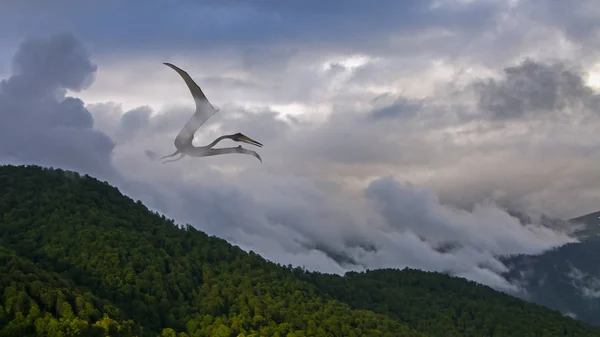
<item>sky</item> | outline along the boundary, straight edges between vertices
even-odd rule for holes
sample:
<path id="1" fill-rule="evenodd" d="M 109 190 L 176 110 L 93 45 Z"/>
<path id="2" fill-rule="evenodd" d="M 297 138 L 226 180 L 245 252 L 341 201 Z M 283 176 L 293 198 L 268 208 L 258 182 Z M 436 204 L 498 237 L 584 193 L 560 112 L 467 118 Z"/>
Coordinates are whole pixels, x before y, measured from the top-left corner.
<path id="1" fill-rule="evenodd" d="M 341 275 L 348 270 L 408 267 L 454 274 L 509 292 L 520 290 L 501 276 L 508 269 L 497 258 L 512 254 L 536 254 L 575 240 L 567 230 L 547 227 L 538 221 L 541 215 L 565 219 L 600 210 L 600 186 L 600 10 L 595 1 L 519 0 L 419 0 L 366 2 L 357 0 L 305 1 L 244 0 L 234 1 L 116 1 L 61 0 L 52 2 L 3 0 L 0 18 L 0 164 L 38 164 L 89 173 L 118 187 L 122 192 L 182 224 L 187 223 L 273 261 Z M 164 165 L 146 154 L 165 155 L 174 152 L 173 139 L 194 111 L 194 103 L 184 81 L 162 62 L 170 62 L 186 70 L 202 88 L 211 103 L 220 109 L 196 134 L 194 145 L 205 145 L 221 135 L 241 132 L 265 145 L 257 151 L 264 161 L 238 154 L 185 159 Z M 528 222 L 512 216 L 517 213 L 529 215 Z"/>

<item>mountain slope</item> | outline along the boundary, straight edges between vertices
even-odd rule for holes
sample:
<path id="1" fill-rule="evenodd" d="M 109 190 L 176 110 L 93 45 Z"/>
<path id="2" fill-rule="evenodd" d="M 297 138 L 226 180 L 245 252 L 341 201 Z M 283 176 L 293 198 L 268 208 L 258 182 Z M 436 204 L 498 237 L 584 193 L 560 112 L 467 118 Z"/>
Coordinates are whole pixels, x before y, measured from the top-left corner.
<path id="1" fill-rule="evenodd" d="M 600 336 L 600 331 L 552 311 L 511 297 L 474 283 L 436 273 L 386 271 L 340 276 L 306 272 L 273 264 L 251 252 L 247 253 L 221 239 L 211 237 L 190 227 L 178 228 L 172 221 L 148 211 L 144 205 L 121 195 L 117 189 L 87 176 L 81 177 L 74 173 L 31 166 L 0 166 L 0 305 L 0 336 L 30 335 L 49 336 L 62 332 L 66 335 L 94 336 L 110 330 L 110 336 L 176 336 L 270 336 L 512 336 Z M 488 309 L 492 314 L 480 315 Z"/>

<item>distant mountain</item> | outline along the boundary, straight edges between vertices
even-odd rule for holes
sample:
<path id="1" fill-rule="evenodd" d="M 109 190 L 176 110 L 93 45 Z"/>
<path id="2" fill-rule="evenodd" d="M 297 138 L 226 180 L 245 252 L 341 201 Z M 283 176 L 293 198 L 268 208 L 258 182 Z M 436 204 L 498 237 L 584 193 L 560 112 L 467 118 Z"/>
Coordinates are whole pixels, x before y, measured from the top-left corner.
<path id="1" fill-rule="evenodd" d="M 576 229 L 574 233 L 578 238 L 583 239 L 589 239 L 595 237 L 600 237 L 600 211 L 599 211 L 568 220 L 570 223 L 574 225 Z"/>
<path id="2" fill-rule="evenodd" d="M 182 228 L 164 217 L 150 211 L 142 204 L 124 196 L 115 188 L 104 182 L 74 173 L 31 166 L 0 166 L 0 337 L 31 336 L 88 336 L 235 337 L 374 336 L 391 337 L 416 336 L 600 336 L 600 330 L 537 304 L 530 303 L 468 280 L 443 274 L 411 270 L 381 270 L 347 274 L 343 276 L 309 272 L 301 269 L 274 264 L 251 252 L 247 253 L 219 238 L 211 237 L 189 226 Z"/>
<path id="3" fill-rule="evenodd" d="M 523 298 L 559 311 L 594 325 L 600 325 L 600 263 L 596 259 L 600 258 L 600 211 L 569 220 L 574 229 L 572 233 L 582 242 L 567 244 L 539 255 L 519 255 L 502 259 L 511 270 L 504 275 L 512 282 L 519 284 L 525 291 Z"/>

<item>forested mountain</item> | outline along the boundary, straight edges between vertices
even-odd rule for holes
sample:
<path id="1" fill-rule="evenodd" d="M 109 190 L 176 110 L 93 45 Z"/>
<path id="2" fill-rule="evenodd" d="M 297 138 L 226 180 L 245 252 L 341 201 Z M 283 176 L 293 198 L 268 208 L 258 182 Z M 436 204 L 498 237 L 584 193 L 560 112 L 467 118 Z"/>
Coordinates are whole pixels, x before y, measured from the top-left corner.
<path id="1" fill-rule="evenodd" d="M 106 183 L 75 173 L 32 166 L 0 166 L 0 336 L 286 336 L 600 336 L 600 330 L 564 316 L 557 312 L 509 296 L 473 282 L 437 273 L 428 273 L 412 270 L 382 270 L 341 276 L 307 272 L 300 269 L 276 265 L 251 252 L 247 253 L 219 238 L 211 237 L 190 227 L 180 228 L 170 220 L 149 211 L 142 203 L 131 200 Z"/>

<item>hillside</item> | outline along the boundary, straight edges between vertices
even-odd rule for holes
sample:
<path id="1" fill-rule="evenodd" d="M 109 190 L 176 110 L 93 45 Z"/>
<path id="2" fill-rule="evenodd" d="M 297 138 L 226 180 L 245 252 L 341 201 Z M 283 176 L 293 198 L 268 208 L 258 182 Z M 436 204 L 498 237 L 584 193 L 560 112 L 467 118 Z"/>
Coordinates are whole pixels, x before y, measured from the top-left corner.
<path id="1" fill-rule="evenodd" d="M 539 306 L 511 297 L 475 283 L 441 274 L 412 271 L 377 271 L 340 276 L 307 272 L 274 264 L 251 252 L 247 253 L 221 239 L 211 237 L 190 227 L 180 228 L 170 220 L 151 212 L 141 203 L 122 196 L 116 188 L 92 178 L 74 173 L 31 166 L 0 166 L 0 313 L 0 336 L 158 336 L 383 336 L 600 336 L 599 330 Z"/>

